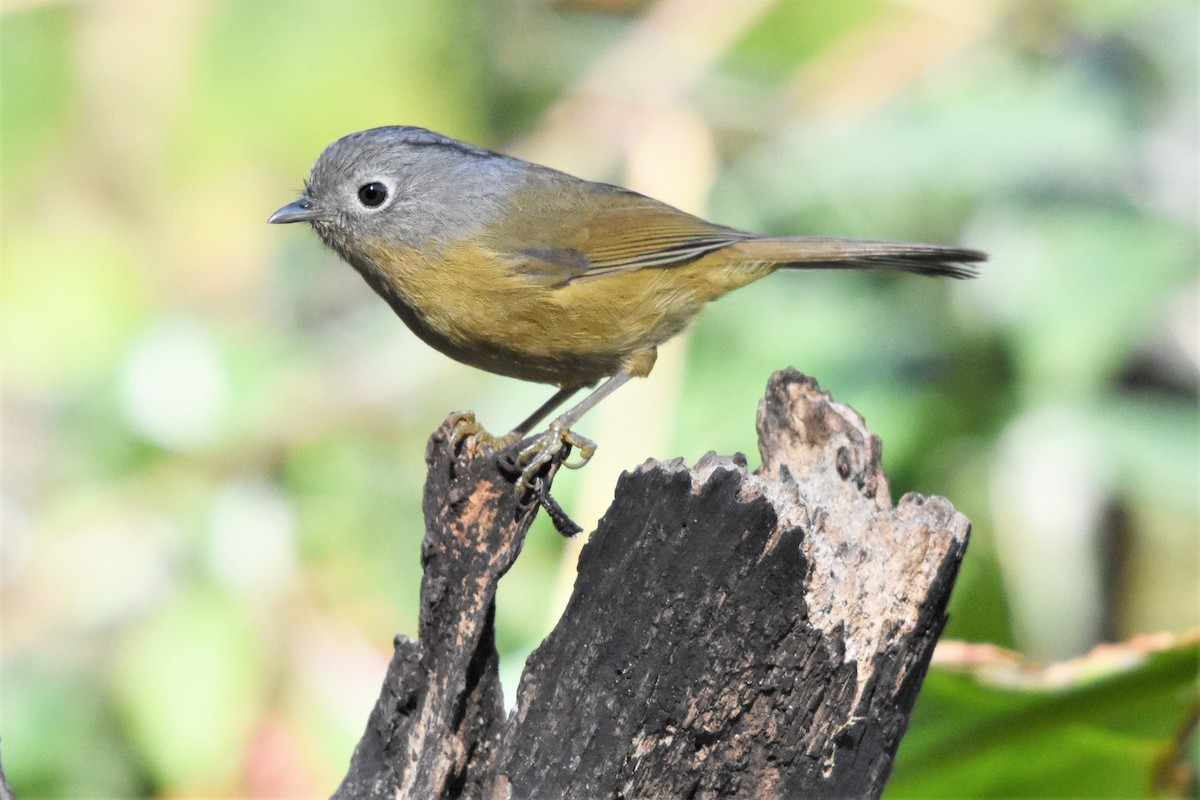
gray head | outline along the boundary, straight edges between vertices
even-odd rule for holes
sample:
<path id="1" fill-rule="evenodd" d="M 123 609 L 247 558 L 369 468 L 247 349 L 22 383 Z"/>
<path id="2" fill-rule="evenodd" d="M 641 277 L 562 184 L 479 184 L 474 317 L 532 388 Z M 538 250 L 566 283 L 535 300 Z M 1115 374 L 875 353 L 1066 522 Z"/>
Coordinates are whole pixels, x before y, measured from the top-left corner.
<path id="1" fill-rule="evenodd" d="M 365 243 L 388 243 L 414 246 L 457 241 L 497 214 L 526 163 L 416 127 L 394 126 L 371 129 L 346 136 L 332 143 L 315 162 L 300 199 L 278 210 L 267 220 L 271 223 L 310 222 L 325 242 L 353 262 Z"/>

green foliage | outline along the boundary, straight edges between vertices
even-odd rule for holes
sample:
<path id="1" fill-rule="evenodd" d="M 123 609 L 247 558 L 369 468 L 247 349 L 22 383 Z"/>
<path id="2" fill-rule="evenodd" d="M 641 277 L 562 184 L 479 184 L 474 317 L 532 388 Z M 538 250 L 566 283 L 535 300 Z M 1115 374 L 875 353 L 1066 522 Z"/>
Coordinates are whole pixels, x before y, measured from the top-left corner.
<path id="1" fill-rule="evenodd" d="M 7 659 L 4 666 L 3 762 L 6 775 L 23 797 L 129 797 L 143 794 L 148 784 L 127 739 L 113 733 L 120 728 L 112 698 L 98 690 L 96 677 L 79 666 L 72 670 L 61 652 L 38 659 Z M 88 758 L 71 758 L 70 753 L 86 753 Z M 53 735 L 46 735 L 46 728 L 53 727 Z"/>
<path id="2" fill-rule="evenodd" d="M 1131 648 L 1102 651 L 1073 664 L 1037 671 L 1005 663 L 1006 659 L 933 668 L 926 680 L 885 795 L 889 798 L 977 797 L 1131 797 L 1178 792 L 1189 787 L 1177 785 L 1172 771 L 1200 706 L 1195 678 L 1200 670 L 1200 643 L 1194 638 L 1143 654 Z"/>

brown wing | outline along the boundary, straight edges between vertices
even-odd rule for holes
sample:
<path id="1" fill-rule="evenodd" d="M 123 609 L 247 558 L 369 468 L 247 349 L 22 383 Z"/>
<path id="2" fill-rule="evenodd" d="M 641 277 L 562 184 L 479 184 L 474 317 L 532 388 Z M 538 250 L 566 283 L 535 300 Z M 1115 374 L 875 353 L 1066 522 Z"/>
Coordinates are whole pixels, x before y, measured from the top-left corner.
<path id="1" fill-rule="evenodd" d="M 538 223 L 513 226 L 518 230 L 524 228 L 525 240 L 537 243 L 520 249 L 519 255 L 526 260 L 521 267 L 522 273 L 541 285 L 554 286 L 635 270 L 672 267 L 688 263 L 708 253 L 748 239 L 748 234 L 713 224 L 637 193 L 600 184 L 586 184 L 588 191 L 556 197 L 552 208 L 530 204 L 526 213 L 537 211 Z"/>
<path id="2" fill-rule="evenodd" d="M 649 201 L 645 203 L 603 208 L 594 215 L 593 234 L 583 251 L 590 263 L 590 269 L 578 278 L 590 278 L 625 271 L 676 266 L 690 262 L 708 253 L 747 239 L 748 235 L 734 230 L 717 226 L 668 206 Z"/>

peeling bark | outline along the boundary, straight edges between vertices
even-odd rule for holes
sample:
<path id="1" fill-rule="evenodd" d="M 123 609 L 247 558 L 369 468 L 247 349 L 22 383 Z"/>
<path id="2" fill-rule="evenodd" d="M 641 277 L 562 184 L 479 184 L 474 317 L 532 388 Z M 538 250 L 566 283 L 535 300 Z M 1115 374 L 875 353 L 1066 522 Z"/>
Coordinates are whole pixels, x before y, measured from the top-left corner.
<path id="1" fill-rule="evenodd" d="M 522 507 L 490 451 L 452 452 L 446 425 L 430 441 L 419 645 L 400 637 L 381 697 L 337 797 L 631 798 L 636 797 L 867 797 L 880 795 L 945 618 L 946 603 L 968 540 L 969 522 L 942 498 L 908 494 L 894 507 L 880 461 L 881 444 L 851 408 L 834 402 L 811 380 L 791 370 L 774 375 L 758 411 L 762 468 L 750 474 L 743 459 L 707 456 L 691 470 L 680 461 L 647 462 L 618 481 L 615 501 L 582 551 L 574 593 L 561 621 L 526 663 L 514 710 L 504 719 L 491 628 L 496 582 L 514 561 L 536 509 Z"/>

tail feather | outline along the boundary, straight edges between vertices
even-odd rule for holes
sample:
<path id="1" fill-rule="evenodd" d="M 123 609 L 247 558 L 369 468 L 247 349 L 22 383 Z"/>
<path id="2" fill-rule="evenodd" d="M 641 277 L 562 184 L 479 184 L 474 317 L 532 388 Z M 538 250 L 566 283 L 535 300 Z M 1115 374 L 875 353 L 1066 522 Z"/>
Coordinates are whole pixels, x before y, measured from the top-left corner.
<path id="1" fill-rule="evenodd" d="M 987 260 L 987 255 L 981 251 L 951 246 L 917 243 L 814 237 L 753 238 L 735 245 L 739 255 L 749 261 L 773 263 L 782 268 L 803 269 L 848 269 L 901 271 L 925 275 L 958 278 L 974 278 L 979 272 L 973 265 Z"/>

